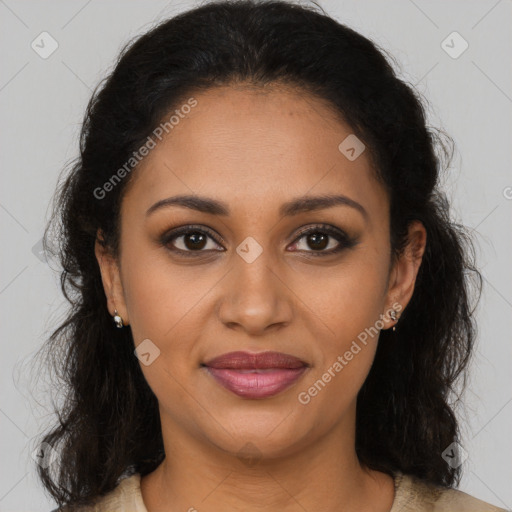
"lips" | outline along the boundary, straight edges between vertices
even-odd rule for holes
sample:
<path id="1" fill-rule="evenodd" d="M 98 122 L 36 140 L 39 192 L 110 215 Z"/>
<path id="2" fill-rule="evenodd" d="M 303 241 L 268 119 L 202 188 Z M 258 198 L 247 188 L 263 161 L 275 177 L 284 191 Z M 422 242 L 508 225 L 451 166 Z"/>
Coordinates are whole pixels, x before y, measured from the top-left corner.
<path id="1" fill-rule="evenodd" d="M 211 376 L 221 385 L 238 396 L 249 399 L 259 399 L 271 397 L 285 390 L 298 380 L 308 368 L 307 363 L 291 355 L 277 352 L 248 353 L 239 351 L 224 354 L 208 361 L 203 365 Z"/>
<path id="2" fill-rule="evenodd" d="M 268 351 L 269 352 L 253 353 L 239 351 L 237 352 L 232 352 L 221 355 L 205 363 L 205 365 L 211 368 L 234 369 L 290 369 L 296 369 L 308 365 L 296 357 L 284 353 Z"/>

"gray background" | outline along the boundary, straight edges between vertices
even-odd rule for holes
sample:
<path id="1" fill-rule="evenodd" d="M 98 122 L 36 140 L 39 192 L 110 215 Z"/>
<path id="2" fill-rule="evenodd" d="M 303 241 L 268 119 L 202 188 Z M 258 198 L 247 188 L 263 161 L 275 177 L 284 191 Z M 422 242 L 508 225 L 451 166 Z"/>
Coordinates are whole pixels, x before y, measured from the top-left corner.
<path id="1" fill-rule="evenodd" d="M 37 435 L 53 421 L 47 380 L 31 359 L 45 338 L 62 317 L 63 300 L 58 289 L 58 275 L 38 256 L 38 248 L 59 171 L 77 154 L 79 126 L 92 89 L 111 67 L 123 43 L 150 28 L 155 22 L 199 4 L 191 1 L 30 1 L 0 0 L 1 75 L 0 84 L 2 185 L 0 191 L 1 253 L 0 290 L 1 315 L 0 476 L 0 511 L 49 511 L 53 506 L 37 480 L 32 455 Z M 478 312 L 480 333 L 465 403 L 467 414 L 457 411 L 463 424 L 464 448 L 469 455 L 464 464 L 464 475 L 460 489 L 504 508 L 512 508 L 512 392 L 511 379 L 512 279 L 511 261 L 512 176 L 510 165 L 512 94 L 511 0 L 450 1 L 396 0 L 349 1 L 319 0 L 327 12 L 374 41 L 393 54 L 400 63 L 399 73 L 429 99 L 429 123 L 448 131 L 458 147 L 445 188 L 452 200 L 454 216 L 472 229 L 477 239 L 479 260 L 486 284 Z M 60 45 L 52 55 L 43 60 L 30 46 L 46 30 Z M 454 59 L 441 47 L 444 40 L 455 30 L 470 44 L 467 50 Z M 462 41 L 448 42 L 457 52 Z"/>

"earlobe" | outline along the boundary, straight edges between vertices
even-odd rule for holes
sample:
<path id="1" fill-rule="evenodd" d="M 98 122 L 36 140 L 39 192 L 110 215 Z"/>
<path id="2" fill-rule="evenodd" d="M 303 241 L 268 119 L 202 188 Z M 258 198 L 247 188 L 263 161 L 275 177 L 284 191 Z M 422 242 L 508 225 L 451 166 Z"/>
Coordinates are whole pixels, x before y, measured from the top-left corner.
<path id="1" fill-rule="evenodd" d="M 103 287 L 107 301 L 108 311 L 113 318 L 116 313 L 121 317 L 124 325 L 128 325 L 128 316 L 124 299 L 124 295 L 118 262 L 109 249 L 103 241 L 104 239 L 101 230 L 98 230 L 95 243 L 95 254 L 99 267 L 101 275 Z"/>

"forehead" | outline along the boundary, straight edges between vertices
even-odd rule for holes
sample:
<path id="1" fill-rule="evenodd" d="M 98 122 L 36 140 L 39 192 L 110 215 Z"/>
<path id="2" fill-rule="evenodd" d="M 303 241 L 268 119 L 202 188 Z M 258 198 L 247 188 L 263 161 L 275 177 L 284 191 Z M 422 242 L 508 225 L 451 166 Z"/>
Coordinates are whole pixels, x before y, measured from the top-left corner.
<path id="1" fill-rule="evenodd" d="M 231 204 L 234 198 L 241 207 L 245 204 L 258 205 L 283 202 L 294 196 L 342 193 L 365 205 L 369 211 L 387 208 L 387 198 L 383 188 L 375 178 L 366 148 L 356 159 L 349 159 L 339 146 L 346 140 L 351 141 L 354 136 L 350 127 L 337 116 L 327 103 L 303 91 L 285 87 L 259 88 L 239 86 L 222 86 L 192 95 L 197 104 L 187 111 L 138 166 L 126 196 L 136 196 L 138 202 L 148 207 L 162 198 L 178 194 L 201 194 L 220 199 Z"/>

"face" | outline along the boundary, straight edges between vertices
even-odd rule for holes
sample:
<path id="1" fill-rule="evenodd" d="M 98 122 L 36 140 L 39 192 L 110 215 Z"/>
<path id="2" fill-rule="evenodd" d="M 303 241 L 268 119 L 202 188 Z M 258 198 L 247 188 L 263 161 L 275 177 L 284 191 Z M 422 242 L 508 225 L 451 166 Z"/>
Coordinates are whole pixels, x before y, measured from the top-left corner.
<path id="1" fill-rule="evenodd" d="M 373 174 L 366 149 L 356 158 L 338 147 L 352 132 L 349 126 L 335 119 L 327 105 L 303 93 L 276 87 L 264 92 L 246 88 L 221 87 L 194 96 L 198 103 L 140 163 L 122 201 L 120 253 L 118 261 L 96 249 L 111 314 L 115 307 L 132 330 L 135 345 L 145 354 L 140 368 L 159 401 L 163 432 L 194 439 L 208 447 L 237 454 L 249 441 L 266 457 L 278 457 L 300 450 L 333 431 L 346 438 L 353 436 L 356 398 L 372 364 L 378 340 L 378 330 L 394 324 L 387 313 L 394 303 L 399 312 L 411 297 L 419 261 L 417 257 L 391 261 L 388 196 Z M 252 354 L 273 351 L 293 357 L 265 360 L 258 371 L 252 361 L 237 357 L 219 362 L 217 369 L 204 365 L 221 355 L 241 351 Z M 421 225 L 412 230 L 411 239 L 424 244 L 424 231 Z M 171 198 L 196 195 L 202 202 L 175 203 Z M 339 197 L 326 205 L 312 198 Z"/>

